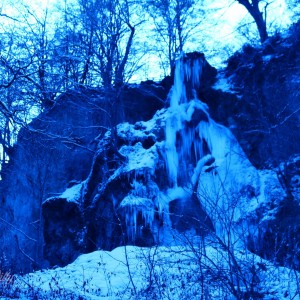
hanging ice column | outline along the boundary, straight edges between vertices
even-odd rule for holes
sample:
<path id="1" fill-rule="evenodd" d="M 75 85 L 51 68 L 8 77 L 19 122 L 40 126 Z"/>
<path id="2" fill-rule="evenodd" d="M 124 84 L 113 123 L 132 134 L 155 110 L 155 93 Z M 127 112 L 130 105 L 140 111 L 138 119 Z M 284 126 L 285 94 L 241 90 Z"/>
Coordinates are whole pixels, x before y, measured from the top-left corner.
<path id="1" fill-rule="evenodd" d="M 209 122 L 209 117 L 206 104 L 197 99 L 197 95 L 196 90 L 200 87 L 203 67 L 205 62 L 203 54 L 193 53 L 189 55 L 182 55 L 176 63 L 174 83 L 170 97 L 170 104 L 169 115 L 166 124 L 166 145 L 165 150 L 167 170 L 171 189 L 180 186 L 186 186 L 196 180 L 195 176 L 199 170 L 198 162 L 204 155 L 210 153 L 210 147 L 209 136 L 205 133 L 207 125 Z"/>
<path id="2" fill-rule="evenodd" d="M 191 97 L 187 92 L 192 92 L 193 98 L 196 98 L 196 94 L 195 89 L 200 88 L 200 82 L 202 74 L 202 68 L 205 61 L 204 56 L 200 54 L 192 53 L 187 57 L 184 53 L 176 62 L 175 71 L 174 85 L 173 85 L 171 97 L 170 102 L 171 107 L 176 107 L 180 104 L 185 103 L 191 99 L 187 99 Z"/>

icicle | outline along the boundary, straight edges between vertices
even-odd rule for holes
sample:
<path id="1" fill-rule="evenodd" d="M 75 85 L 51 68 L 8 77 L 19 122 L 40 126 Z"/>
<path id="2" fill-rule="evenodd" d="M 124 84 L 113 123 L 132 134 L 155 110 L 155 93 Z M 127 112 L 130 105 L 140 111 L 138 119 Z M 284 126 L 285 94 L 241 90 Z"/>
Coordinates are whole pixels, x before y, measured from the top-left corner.
<path id="1" fill-rule="evenodd" d="M 193 88 L 199 88 L 200 86 L 200 81 L 202 73 L 202 68 L 204 60 L 199 58 L 193 61 L 193 66 L 191 67 L 192 73 L 192 80 Z"/>
<path id="2" fill-rule="evenodd" d="M 182 61 L 182 57 L 176 61 L 174 83 L 172 90 L 170 105 L 172 108 L 176 108 L 180 103 L 185 102 L 186 102 L 186 93 L 184 83 L 183 85 L 184 79 L 184 73 Z"/>
<path id="3" fill-rule="evenodd" d="M 120 207 L 125 215 L 125 220 L 127 231 L 127 235 L 135 242 L 136 238 L 142 234 L 141 230 L 143 226 L 150 226 L 151 228 L 154 221 L 154 214 L 155 210 L 154 209 L 153 202 L 149 199 L 140 197 L 130 194 L 123 199 L 120 205 Z M 142 222 L 139 224 L 138 220 L 139 214 L 142 218 Z"/>

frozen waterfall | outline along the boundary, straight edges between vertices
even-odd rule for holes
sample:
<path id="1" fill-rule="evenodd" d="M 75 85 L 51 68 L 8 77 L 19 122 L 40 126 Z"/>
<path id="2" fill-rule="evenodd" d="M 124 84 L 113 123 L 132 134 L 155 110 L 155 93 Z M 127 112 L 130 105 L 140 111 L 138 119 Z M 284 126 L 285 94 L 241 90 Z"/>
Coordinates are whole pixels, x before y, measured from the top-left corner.
<path id="1" fill-rule="evenodd" d="M 253 167 L 247 159 L 229 129 L 216 123 L 209 115 L 207 105 L 198 99 L 197 93 L 204 75 L 203 71 L 206 62 L 202 54 L 193 53 L 181 56 L 176 65 L 174 84 L 169 94 L 170 107 L 157 112 L 152 120 L 127 127 L 119 130 L 119 135 L 128 135 L 135 139 L 144 140 L 150 138 L 157 141 L 149 148 L 145 149 L 142 143 L 122 147 L 120 152 L 129 159 L 125 170 L 130 173 L 130 182 L 132 189 L 120 204 L 126 224 L 127 234 L 131 241 L 146 238 L 143 232 L 147 232 L 147 239 L 151 239 L 155 242 L 165 240 L 167 236 L 171 236 L 174 229 L 183 232 L 191 230 L 200 235 L 212 229 L 222 236 L 224 229 L 219 211 L 230 212 L 234 207 L 233 218 L 234 223 L 243 214 L 239 206 L 234 206 L 232 202 L 244 187 L 245 177 L 251 186 L 257 177 Z M 164 125 L 165 135 L 163 140 L 158 141 L 156 135 L 160 130 Z M 236 170 L 243 170 L 243 174 L 239 174 Z"/>
<path id="2" fill-rule="evenodd" d="M 154 235 L 159 235 L 159 228 L 163 228 L 162 236 L 166 236 L 167 229 L 173 227 L 173 220 L 178 210 L 176 202 L 181 210 L 191 199 L 194 189 L 197 185 L 200 173 L 204 166 L 210 165 L 214 160 L 211 155 L 212 145 L 210 138 L 211 122 L 207 105 L 197 99 L 197 90 L 201 84 L 202 68 L 206 62 L 202 54 L 194 53 L 182 56 L 176 63 L 174 84 L 169 94 L 170 105 L 168 109 L 157 112 L 153 119 L 142 124 L 146 131 L 136 133 L 140 137 L 147 132 L 155 131 L 156 126 L 160 127 L 165 123 L 165 140 L 159 143 L 155 143 L 150 149 L 143 149 L 142 144 L 137 144 L 133 147 L 123 147 L 121 153 L 130 159 L 127 167 L 131 175 L 135 174 L 130 180 L 132 188 L 130 194 L 123 199 L 120 205 L 125 221 L 128 237 L 133 241 L 142 236 L 144 228 L 150 228 L 155 241 L 161 239 Z M 128 128 L 119 129 L 119 134 L 129 132 Z M 166 183 L 162 186 L 158 183 L 163 176 Z M 197 199 L 197 213 L 201 210 L 199 202 Z M 130 135 L 135 135 L 135 128 L 130 129 Z M 159 169 L 162 163 L 166 167 Z M 170 205 L 175 212 L 170 212 Z"/>
<path id="3" fill-rule="evenodd" d="M 166 132 L 165 153 L 168 177 L 169 177 L 170 187 L 174 187 L 188 185 L 192 183 L 191 178 L 199 177 L 194 173 L 199 171 L 199 167 L 197 168 L 198 161 L 211 152 L 209 138 L 203 131 L 207 131 L 209 121 L 208 108 L 206 104 L 197 99 L 197 88 L 199 88 L 203 65 L 205 61 L 203 57 L 187 56 L 183 54 L 176 64 L 174 85 L 170 93 L 170 106 L 166 123 Z"/>

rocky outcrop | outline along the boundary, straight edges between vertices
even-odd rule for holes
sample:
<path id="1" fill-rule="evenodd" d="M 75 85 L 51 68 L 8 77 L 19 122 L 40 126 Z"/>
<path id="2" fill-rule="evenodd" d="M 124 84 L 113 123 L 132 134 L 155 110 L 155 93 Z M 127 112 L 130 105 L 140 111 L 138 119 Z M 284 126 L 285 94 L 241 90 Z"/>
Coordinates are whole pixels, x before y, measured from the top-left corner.
<path id="1" fill-rule="evenodd" d="M 44 240 L 43 231 L 42 204 L 45 199 L 59 195 L 71 184 L 82 181 L 88 177 L 98 144 L 97 137 L 101 136 L 117 120 L 123 121 L 128 120 L 133 122 L 150 119 L 158 108 L 163 106 L 161 99 L 165 94 L 164 88 L 158 85 L 144 83 L 142 90 L 135 86 L 126 88 L 120 95 L 119 103 L 122 107 L 112 106 L 109 95 L 100 89 L 84 89 L 76 91 L 70 91 L 59 96 L 52 108 L 44 112 L 31 122 L 27 128 L 22 128 L 18 136 L 18 141 L 14 147 L 9 163 L 2 170 L 1 192 L 0 249 L 0 256 L 10 263 L 10 270 L 16 270 L 28 271 L 34 268 L 39 268 L 44 264 L 43 246 Z M 77 210 L 73 207 L 68 207 L 61 211 L 61 217 L 70 216 L 69 211 Z M 119 110 L 116 119 L 112 121 L 110 112 L 111 108 L 115 111 Z M 45 241 L 49 242 L 54 234 L 45 235 Z M 49 210 L 56 211 L 59 207 L 56 202 Z M 56 254 L 57 260 L 53 264 L 59 264 L 59 257 L 63 251 Z M 134 105 L 134 109 L 139 113 L 133 114 L 132 102 Z M 64 230 L 60 235 L 66 238 L 66 234 Z M 45 226 L 49 226 L 46 217 Z M 54 213 L 53 218 L 58 218 Z M 65 262 L 69 259 L 62 258 Z"/>
<path id="2" fill-rule="evenodd" d="M 289 195 L 289 198 L 294 200 L 299 203 L 300 203 L 300 154 L 295 154 L 289 158 L 289 160 L 283 162 L 279 165 L 278 170 L 278 174 L 283 187 L 285 187 L 286 190 Z"/>
<path id="3" fill-rule="evenodd" d="M 223 126 L 216 123 L 210 118 L 207 105 L 194 97 L 191 82 L 197 87 L 199 77 L 203 76 L 202 56 L 197 56 L 200 62 L 192 63 L 184 59 L 180 62 L 189 66 L 193 71 L 189 71 L 186 66 L 178 64 L 179 71 L 174 72 L 178 78 L 169 95 L 170 107 L 157 112 L 149 122 L 125 123 L 118 125 L 115 132 L 109 131 L 99 141 L 89 176 L 83 183 L 79 193 L 73 201 L 63 195 L 47 200 L 42 207 L 45 220 L 44 235 L 53 239 L 46 239 L 45 247 L 50 264 L 67 264 L 71 259 L 64 257 L 58 262 L 55 253 L 64 253 L 66 239 L 71 258 L 79 252 L 89 252 L 100 248 L 110 250 L 120 245 L 129 244 L 144 246 L 173 242 L 174 233 L 190 234 L 203 236 L 213 233 L 225 240 L 229 238 L 235 243 L 246 242 L 257 245 L 259 241 L 267 240 L 267 230 L 258 234 L 259 223 L 272 224 L 267 220 L 276 218 L 280 213 L 278 209 L 286 200 L 286 194 L 274 171 L 258 171 L 251 164 L 229 130 Z M 59 221 L 56 214 L 51 213 L 58 207 L 63 211 L 68 211 L 75 206 L 70 222 Z M 251 249 L 261 254 L 261 249 Z M 67 232 L 63 227 L 69 225 Z M 65 193 L 71 193 L 69 188 Z"/>
<path id="4" fill-rule="evenodd" d="M 35 119 L 25 128 L 20 131 L 17 143 L 14 147 L 14 152 L 6 169 L 7 171 L 1 183 L 2 200 L 1 215 L 5 222 L 0 222 L 0 252 L 9 260 L 15 261 L 11 269 L 27 271 L 33 268 L 39 268 L 43 260 L 42 248 L 43 242 L 43 224 L 41 207 L 44 200 L 49 197 L 64 191 L 70 181 L 82 181 L 88 175 L 95 151 L 94 139 L 101 131 L 103 114 L 100 109 L 96 107 L 96 99 L 88 98 L 80 93 L 70 92 L 57 99 L 55 106 Z"/>
<path id="5" fill-rule="evenodd" d="M 298 66 L 300 61 L 300 41 L 299 28 L 300 24 L 298 21 L 285 36 L 276 35 L 268 40 L 263 46 L 256 48 L 249 45 L 244 46 L 241 52 L 237 53 L 229 59 L 228 65 L 223 74 L 219 73 L 219 80 L 211 94 L 213 102 L 210 98 L 206 99 L 214 119 L 229 127 L 235 135 L 250 161 L 256 168 L 261 169 L 271 168 L 275 171 L 282 190 L 286 191 L 281 201 L 277 202 L 278 197 L 273 196 L 268 205 L 262 207 L 257 211 L 256 222 L 257 233 L 249 237 L 249 249 L 263 257 L 276 260 L 283 265 L 288 265 L 294 268 L 300 269 L 300 257 L 298 241 L 300 236 L 299 225 L 300 208 L 299 195 L 299 166 L 300 132 L 298 128 L 300 117 L 299 70 Z M 272 190 L 275 186 L 269 183 L 266 189 Z"/>
<path id="6" fill-rule="evenodd" d="M 182 201 L 179 197 L 166 194 L 169 185 L 164 156 L 164 143 L 165 135 L 163 125 L 166 111 L 161 111 L 154 119 L 148 122 L 139 122 L 134 125 L 126 123 L 118 126 L 117 136 L 113 138 L 109 132 L 105 136 L 100 142 L 94 160 L 92 168 L 87 180 L 83 182 L 83 188 L 81 192 L 81 203 L 71 204 L 76 206 L 77 217 L 71 216 L 79 220 L 85 219 L 82 226 L 78 231 L 78 223 L 58 221 L 56 215 L 51 212 L 58 205 L 61 211 L 69 210 L 70 202 L 62 196 L 46 201 L 43 206 L 43 211 L 45 219 L 45 236 L 52 236 L 51 240 L 46 241 L 45 248 L 51 264 L 57 263 L 55 253 L 63 252 L 66 238 L 73 236 L 69 234 L 61 235 L 63 229 L 67 224 L 69 232 L 83 232 L 85 227 L 84 243 L 81 247 L 81 252 L 102 249 L 110 250 L 120 245 L 129 244 L 141 246 L 151 246 L 158 243 L 162 243 L 169 235 L 172 228 L 184 232 L 192 229 L 198 231 L 199 225 L 196 221 L 192 224 L 188 219 L 191 215 L 204 220 L 206 215 L 198 201 L 190 199 L 189 194 L 181 194 L 191 206 L 189 210 L 182 206 Z M 69 253 L 76 253 L 76 248 L 79 244 L 78 235 L 75 234 L 70 240 L 73 246 Z M 63 260 L 60 264 L 67 264 L 69 260 Z M 185 218 L 175 218 L 185 213 Z M 113 145 L 114 141 L 118 146 L 116 150 Z M 57 225 L 56 232 L 51 230 Z"/>
<path id="7" fill-rule="evenodd" d="M 74 195 L 72 195 L 72 200 L 70 201 L 62 195 L 61 198 L 55 197 L 48 199 L 43 206 L 43 218 L 45 221 L 44 225 L 47 229 L 44 235 L 44 240 L 45 246 L 43 250 L 44 258 L 49 261 L 52 266 L 58 265 L 57 266 L 66 264 L 74 261 L 80 253 L 85 253 L 85 227 L 84 220 L 80 212 L 80 206 L 74 199 Z"/>
<path id="8" fill-rule="evenodd" d="M 82 222 L 69 222 L 71 227 L 73 223 L 75 228 L 68 228 L 68 232 L 85 232 L 83 244 L 79 247 L 81 252 L 92 251 L 100 248 L 110 250 L 120 245 L 131 244 L 142 246 L 149 246 L 160 243 L 169 238 L 170 231 L 174 229 L 184 232 L 188 230 L 199 232 L 199 222 L 189 222 L 192 213 L 195 219 L 204 219 L 207 227 L 214 229 L 198 200 L 191 196 L 190 192 L 184 193 L 183 189 L 180 196 L 169 196 L 167 191 L 170 187 L 165 159 L 165 141 L 166 137 L 165 128 L 169 112 L 161 109 L 149 122 L 138 122 L 133 125 L 126 123 L 118 126 L 115 132 L 109 131 L 100 139 L 89 175 L 83 184 L 80 203 L 76 202 L 77 220 L 84 220 L 80 230 L 76 227 Z M 69 210 L 70 202 L 61 196 L 46 201 L 43 206 L 43 213 L 45 220 L 44 232 L 45 238 L 45 252 L 51 265 L 58 263 L 55 253 L 62 253 L 65 246 L 65 237 L 61 233 L 60 227 L 66 225 L 64 221 L 60 223 L 52 212 L 57 205 L 62 207 L 61 211 Z M 145 84 L 147 87 L 149 98 L 154 90 L 150 91 L 149 85 L 158 92 L 156 99 L 163 103 L 158 97 L 161 93 L 161 87 L 151 82 L 142 83 L 139 87 L 131 87 L 125 90 L 125 95 L 133 100 L 131 111 L 140 114 L 135 99 L 140 99 L 139 93 L 145 93 Z M 203 54 L 194 54 L 186 56 L 190 59 L 199 59 L 200 64 L 195 64 L 196 72 L 191 76 L 198 76 L 205 79 L 203 72 L 208 72 L 212 82 L 216 71 L 205 60 Z M 208 121 L 207 114 L 194 104 L 195 115 L 185 124 L 193 130 L 202 119 Z M 75 255 L 82 240 L 78 240 L 78 236 L 67 233 L 66 236 L 73 248 L 68 251 Z M 142 107 L 142 115 L 149 114 L 146 101 Z M 184 208 L 182 204 L 183 198 L 191 205 L 190 209 Z M 68 258 L 60 260 L 59 264 L 65 264 L 69 262 Z M 187 88 L 189 97 L 193 97 L 191 88 Z M 194 158 L 190 163 L 196 164 L 198 159 Z M 57 235 L 52 229 L 58 225 Z M 203 89 L 208 85 L 208 81 L 200 87 Z M 184 218 L 175 217 L 186 213 Z M 175 90 L 170 94 L 176 94 Z M 183 129 L 180 134 L 184 135 Z"/>
<path id="9" fill-rule="evenodd" d="M 288 160 L 291 155 L 299 152 L 300 146 L 300 133 L 298 127 L 300 116 L 300 101 L 299 84 L 300 72 L 298 67 L 300 62 L 300 39 L 299 30 L 300 24 L 299 22 L 290 29 L 290 33 L 283 37 L 278 34 L 268 40 L 263 46 L 256 48 L 246 44 L 241 51 L 233 55 L 228 61 L 224 76 L 220 79 L 227 83 L 230 89 L 225 87 L 220 84 L 219 88 L 209 100 L 209 104 L 213 118 L 231 128 L 250 160 L 257 168 L 276 167 L 283 161 Z M 219 91 L 223 88 L 228 92 L 226 97 Z"/>

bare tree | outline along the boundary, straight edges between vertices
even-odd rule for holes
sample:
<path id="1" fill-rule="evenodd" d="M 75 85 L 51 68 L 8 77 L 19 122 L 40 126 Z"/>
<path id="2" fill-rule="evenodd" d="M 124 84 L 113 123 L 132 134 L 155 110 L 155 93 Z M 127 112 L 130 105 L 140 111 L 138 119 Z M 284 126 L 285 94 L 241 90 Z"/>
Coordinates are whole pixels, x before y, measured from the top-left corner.
<path id="1" fill-rule="evenodd" d="M 0 103 L 0 137 L 1 159 L 1 179 L 5 174 L 5 167 L 8 162 L 13 150 L 12 146 L 15 142 L 17 133 L 21 126 L 25 123 L 32 105 L 26 91 L 31 89 L 30 84 L 28 85 L 26 78 L 32 71 L 33 57 L 28 51 L 27 47 L 22 35 L 18 30 L 18 21 L 9 18 L 10 23 L 6 20 L 7 16 L 0 15 L 1 19 L 5 18 L 4 22 L 6 26 L 1 28 L 0 33 L 1 40 L 0 51 L 0 72 L 1 76 L 0 83 L 0 94 L 1 98 Z"/>
<path id="2" fill-rule="evenodd" d="M 237 0 L 240 4 L 244 6 L 250 14 L 254 20 L 258 30 L 260 38 L 261 43 L 263 43 L 268 39 L 267 24 L 267 7 L 269 4 L 268 0 L 267 2 L 260 0 Z M 265 4 L 262 10 L 259 6 L 259 4 L 264 2 Z"/>
<path id="3" fill-rule="evenodd" d="M 296 23 L 299 19 L 300 15 L 300 4 L 298 0 L 290 0 L 288 1 L 287 2 L 287 6 L 289 10 L 290 10 L 292 14 L 292 18 L 295 19 Z"/>
<path id="4" fill-rule="evenodd" d="M 65 90 L 72 88 L 77 88 L 78 86 L 91 85 L 95 84 L 91 74 L 91 70 L 93 53 L 93 31 L 88 32 L 82 21 L 79 7 L 75 5 L 72 6 L 68 4 L 67 0 L 65 0 L 63 4 L 59 4 L 56 11 L 59 11 L 61 19 L 55 24 L 54 43 L 55 45 L 53 51 L 54 60 L 59 70 L 60 78 Z"/>
<path id="5" fill-rule="evenodd" d="M 196 1 L 192 0 L 148 0 L 144 3 L 151 9 L 148 9 L 150 15 L 155 25 L 155 32 L 158 36 L 160 41 L 167 49 L 167 58 L 170 70 L 172 71 L 177 57 L 184 49 L 186 43 L 191 37 L 196 30 L 198 26 L 202 21 L 196 13 L 200 14 L 201 13 L 196 7 Z"/>
<path id="6" fill-rule="evenodd" d="M 93 72 L 100 75 L 102 84 L 105 88 L 109 88 L 113 86 L 121 86 L 126 80 L 126 65 L 129 59 L 136 28 L 140 23 L 140 21 L 134 22 L 132 18 L 132 14 L 133 4 L 127 0 L 115 0 L 111 1 L 105 0 L 87 1 L 79 0 L 80 14 L 81 21 L 85 34 L 89 36 L 88 42 L 91 46 L 90 52 L 93 56 Z M 91 59 L 86 61 L 85 70 L 86 72 L 90 67 Z M 86 76 L 83 73 L 83 78 Z"/>

